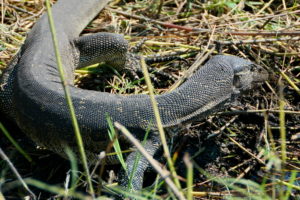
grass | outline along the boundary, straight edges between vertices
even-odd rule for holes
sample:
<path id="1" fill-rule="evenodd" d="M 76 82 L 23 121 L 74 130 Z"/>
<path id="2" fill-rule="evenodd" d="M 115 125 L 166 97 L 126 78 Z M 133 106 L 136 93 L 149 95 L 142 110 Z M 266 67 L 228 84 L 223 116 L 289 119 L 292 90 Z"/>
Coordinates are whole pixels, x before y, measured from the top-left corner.
<path id="1" fill-rule="evenodd" d="M 177 51 L 198 50 L 202 56 L 216 54 L 218 50 L 225 54 L 233 54 L 253 60 L 266 68 L 270 73 L 270 79 L 261 87 L 240 98 L 241 103 L 233 108 L 245 111 L 237 117 L 235 110 L 229 110 L 225 113 L 212 116 L 205 120 L 184 126 L 180 132 L 180 136 L 166 143 L 165 149 L 170 149 L 170 157 L 178 159 L 169 162 L 174 163 L 173 177 L 177 177 L 178 182 L 187 198 L 214 199 L 294 199 L 300 196 L 299 152 L 300 112 L 299 101 L 300 74 L 299 41 L 275 41 L 264 43 L 255 43 L 227 45 L 220 49 L 213 50 L 211 45 L 216 41 L 238 41 L 243 40 L 281 38 L 289 35 L 271 36 L 267 34 L 277 31 L 294 33 L 298 37 L 300 5 L 297 1 L 269 1 L 265 3 L 261 1 L 209 1 L 203 4 L 196 1 L 178 1 L 176 5 L 173 1 L 142 1 L 115 2 L 110 8 L 118 8 L 125 12 L 152 19 L 149 23 L 133 17 L 125 16 L 111 10 L 106 10 L 88 26 L 84 33 L 111 30 L 125 34 L 132 44 L 141 40 L 146 35 L 148 39 L 144 45 L 141 53 L 145 55 Z M 93 173 L 88 182 L 79 175 L 84 170 L 81 166 L 77 169 L 77 161 L 65 161 L 44 150 L 32 148 L 18 131 L 3 121 L 2 132 L 17 141 L 12 143 L 1 135 L 0 146 L 4 151 L 32 190 L 41 199 L 51 197 L 57 199 L 72 196 L 79 199 L 92 198 L 89 194 L 85 193 L 86 183 L 90 182 L 96 196 L 115 189 L 114 184 L 106 184 L 112 177 L 108 170 L 118 171 L 119 167 L 105 166 L 104 173 Z M 4 69 L 9 61 L 19 48 L 25 36 L 38 17 L 43 4 L 34 4 L 33 0 L 26 3 L 9 1 L 1 8 L 0 45 L 0 69 Z M 119 72 L 113 72 L 116 76 L 107 76 L 106 68 L 87 68 L 76 71 L 76 84 L 86 88 L 122 94 L 149 94 L 144 78 L 134 82 Z M 14 175 L 10 174 L 10 169 L 4 161 L 0 161 L 0 196 L 22 198 L 28 195 Z M 137 193 L 125 193 L 138 199 L 148 197 L 169 199 L 176 198 L 167 184 L 164 188 L 164 181 L 154 177 L 156 183 Z M 179 80 L 189 74 L 187 70 L 197 58 L 187 58 L 188 65 L 181 61 L 175 61 L 153 65 Z M 173 83 L 158 75 L 159 83 L 154 84 L 154 94 L 160 94 L 169 91 Z M 29 163 L 23 155 L 28 155 L 35 163 Z M 64 175 L 71 169 L 71 184 L 68 175 Z M 39 160 L 50 164 L 44 167 Z M 199 32 L 195 31 L 187 32 L 191 29 L 203 30 Z M 96 186 L 104 185 L 100 192 Z M 184 156 L 186 152 L 190 153 L 190 158 Z M 152 175 L 145 174 L 146 179 Z M 116 152 L 122 153 L 120 148 Z M 256 37 L 253 33 L 259 33 Z M 20 149 L 25 149 L 25 153 Z"/>
<path id="2" fill-rule="evenodd" d="M 92 196 L 94 196 L 94 191 L 92 183 L 88 165 L 86 156 L 83 142 L 78 123 L 76 117 L 74 106 L 72 102 L 70 91 L 65 77 L 63 65 L 61 59 L 60 53 L 58 47 L 58 42 L 55 28 L 51 9 L 50 1 L 46 0 L 46 3 L 48 18 L 50 28 L 54 46 L 57 65 L 63 87 L 66 100 L 69 110 L 76 139 L 76 140 L 80 154 L 80 159 L 84 167 L 86 178 L 87 176 L 88 187 L 89 185 L 89 191 Z"/>

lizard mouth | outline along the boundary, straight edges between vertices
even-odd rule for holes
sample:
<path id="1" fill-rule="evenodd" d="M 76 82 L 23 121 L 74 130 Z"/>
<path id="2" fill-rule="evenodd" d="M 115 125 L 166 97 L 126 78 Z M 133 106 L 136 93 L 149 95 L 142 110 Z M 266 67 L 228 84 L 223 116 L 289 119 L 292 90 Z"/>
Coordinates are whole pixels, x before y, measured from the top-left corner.
<path id="1" fill-rule="evenodd" d="M 260 82 L 261 83 L 267 80 L 269 76 L 269 73 L 266 71 L 268 70 L 266 70 L 260 66 L 257 67 L 256 75 L 254 77 L 253 82 L 259 83 L 257 82 Z"/>

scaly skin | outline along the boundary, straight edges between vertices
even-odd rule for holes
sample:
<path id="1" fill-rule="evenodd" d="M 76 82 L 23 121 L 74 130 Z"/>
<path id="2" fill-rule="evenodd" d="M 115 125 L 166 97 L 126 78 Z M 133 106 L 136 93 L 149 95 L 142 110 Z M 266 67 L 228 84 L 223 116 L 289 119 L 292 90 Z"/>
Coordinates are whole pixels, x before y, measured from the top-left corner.
<path id="1" fill-rule="evenodd" d="M 129 56 L 127 42 L 121 35 L 109 33 L 101 33 L 90 36 L 79 37 L 80 32 L 106 4 L 107 0 L 64 0 L 57 3 L 53 8 L 53 13 L 59 47 L 77 118 L 86 149 L 89 163 L 94 163 L 98 153 L 106 148 L 108 143 L 106 113 L 115 121 L 119 122 L 125 126 L 139 139 L 143 139 L 145 129 L 150 126 L 152 130 L 156 130 L 155 119 L 152 109 L 149 96 L 143 95 L 124 96 L 80 89 L 73 86 L 75 68 L 102 61 L 106 62 L 119 69 L 139 67 L 133 63 L 138 63 Z M 74 138 L 73 129 L 57 67 L 51 36 L 46 15 L 43 15 L 30 32 L 18 55 L 4 73 L 0 80 L 2 88 L 0 95 L 0 111 L 16 122 L 19 127 L 35 142 L 55 152 L 64 156 L 64 149 L 67 144 L 76 152 L 77 146 Z M 174 92 L 156 96 L 161 117 L 164 127 L 171 127 L 186 122 L 205 117 L 214 112 L 224 109 L 229 106 L 241 92 L 252 88 L 257 82 L 261 82 L 267 78 L 266 72 L 259 66 L 255 65 L 251 62 L 234 56 L 215 56 L 210 60 Z M 148 164 L 143 158 L 137 170 L 138 175 L 133 181 L 133 189 L 140 189 L 142 185 L 142 175 Z M 153 132 L 147 142 L 147 148 L 153 156 L 160 144 L 157 136 Z M 128 158 L 129 169 L 132 168 L 134 153 Z"/>

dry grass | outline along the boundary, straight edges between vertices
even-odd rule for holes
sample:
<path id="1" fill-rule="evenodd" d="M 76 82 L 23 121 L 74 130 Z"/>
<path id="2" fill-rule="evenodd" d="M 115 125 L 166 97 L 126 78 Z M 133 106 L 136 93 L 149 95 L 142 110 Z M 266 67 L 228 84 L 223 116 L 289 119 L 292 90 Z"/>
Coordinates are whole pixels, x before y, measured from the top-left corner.
<path id="1" fill-rule="evenodd" d="M 212 54 L 232 54 L 252 60 L 266 68 L 270 74 L 270 79 L 261 87 L 244 96 L 240 104 L 225 113 L 210 117 L 206 120 L 182 127 L 178 143 L 174 141 L 172 149 L 179 175 L 185 177 L 185 166 L 182 160 L 184 153 L 188 152 L 193 159 L 194 173 L 194 196 L 200 199 L 216 199 L 237 196 L 248 196 L 239 187 L 248 189 L 248 194 L 258 199 L 278 198 L 282 199 L 299 197 L 300 167 L 299 159 L 300 123 L 300 41 L 300 4 L 295 1 L 240 1 L 232 0 L 200 2 L 201 1 L 164 1 L 162 6 L 158 0 L 144 1 L 112 2 L 110 9 L 105 10 L 85 29 L 84 33 L 104 31 L 122 33 L 134 44 L 146 36 L 148 40 L 144 43 L 141 53 L 145 55 L 178 51 L 198 51 L 201 55 L 216 47 Z M 4 69 L 24 41 L 26 34 L 44 10 L 43 1 L 35 0 L 23 2 L 10 0 L 4 0 L 0 7 L 0 69 Z M 1 135 L 0 145 L 8 155 L 24 178 L 30 177 L 41 180 L 45 183 L 63 185 L 65 174 L 69 169 L 68 162 L 60 159 L 48 152 L 34 149 L 19 132 L 12 127 L 10 132 L 27 150 L 36 163 L 30 164 L 17 154 L 15 148 Z M 133 82 L 122 74 L 115 76 L 107 76 L 105 71 L 101 73 L 77 73 L 77 84 L 85 88 L 117 93 L 146 93 L 144 80 Z M 0 182 L 5 196 L 19 198 L 27 193 L 19 186 L 5 163 L 1 161 Z M 188 63 L 181 61 L 175 61 L 153 65 L 179 80 L 196 58 L 187 56 Z M 156 86 L 156 93 L 166 92 L 173 83 L 158 75 L 159 82 Z M 42 199 L 54 195 L 43 190 L 34 189 L 35 194 Z M 291 175 L 294 171 L 298 173 L 296 186 L 288 185 Z M 217 178 L 232 177 L 233 179 L 226 183 Z M 78 190 L 84 188 L 84 183 L 78 181 Z M 168 198 L 163 189 L 160 194 L 162 198 Z M 291 196 L 287 196 L 286 191 L 292 187 Z M 46 166 L 44 162 L 53 163 Z M 240 183 L 235 186 L 232 182 Z M 239 44 L 242 40 L 246 44 Z M 59 161 L 60 165 L 55 164 Z"/>

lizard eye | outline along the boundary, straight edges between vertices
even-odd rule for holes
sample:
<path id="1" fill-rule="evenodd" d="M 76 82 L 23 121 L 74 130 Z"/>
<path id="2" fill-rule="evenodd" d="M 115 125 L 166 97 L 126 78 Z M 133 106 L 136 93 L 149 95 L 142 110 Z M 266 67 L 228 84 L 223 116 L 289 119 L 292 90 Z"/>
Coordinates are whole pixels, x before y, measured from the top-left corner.
<path id="1" fill-rule="evenodd" d="M 250 71 L 253 72 L 256 70 L 257 66 L 255 64 L 251 64 L 253 65 L 250 65 Z"/>
<path id="2" fill-rule="evenodd" d="M 258 72 L 261 73 L 265 72 L 264 71 L 263 68 L 258 68 Z"/>

